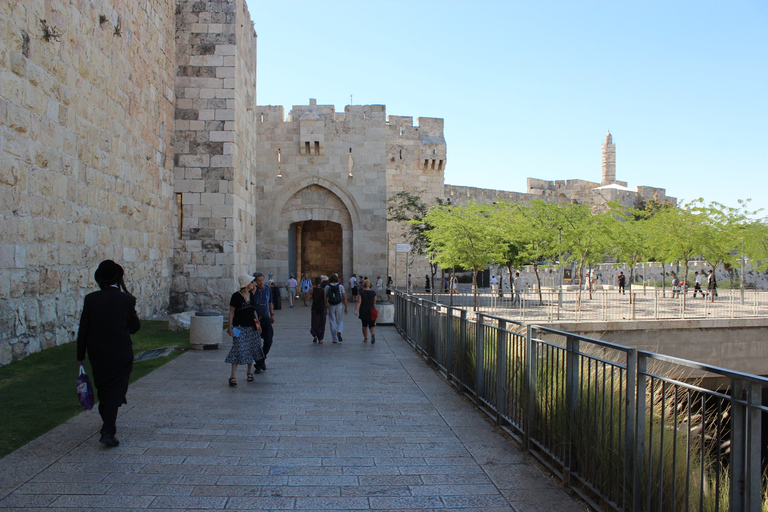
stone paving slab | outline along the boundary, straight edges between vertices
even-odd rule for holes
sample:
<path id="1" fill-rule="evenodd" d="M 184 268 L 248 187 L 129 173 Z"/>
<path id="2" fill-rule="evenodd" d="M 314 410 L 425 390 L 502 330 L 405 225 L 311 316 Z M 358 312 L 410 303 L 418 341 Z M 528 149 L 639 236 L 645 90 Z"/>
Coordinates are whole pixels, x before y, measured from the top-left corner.
<path id="1" fill-rule="evenodd" d="M 343 343 L 312 343 L 308 307 L 278 310 L 274 345 L 268 360 L 269 370 L 247 383 L 244 366 L 238 370 L 238 387 L 228 388 L 229 365 L 223 362 L 231 343 L 225 334 L 219 351 L 190 351 L 132 385 L 118 419 L 119 447 L 110 450 L 97 443 L 100 420 L 96 410 L 83 413 L 0 460 L 0 509 L 49 510 L 380 510 L 518 512 L 571 512 L 585 509 L 533 465 L 515 446 L 494 431 L 489 422 L 432 370 L 390 326 L 377 327 L 377 344 L 363 344 L 359 321 L 351 314 L 346 317 Z"/>

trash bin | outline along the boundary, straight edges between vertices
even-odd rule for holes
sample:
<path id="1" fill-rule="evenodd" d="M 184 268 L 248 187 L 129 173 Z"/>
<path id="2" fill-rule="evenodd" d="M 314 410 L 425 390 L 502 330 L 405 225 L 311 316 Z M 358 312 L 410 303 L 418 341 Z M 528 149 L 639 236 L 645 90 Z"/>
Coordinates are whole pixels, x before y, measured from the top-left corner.
<path id="1" fill-rule="evenodd" d="M 199 350 L 206 350 L 217 349 L 222 340 L 223 322 L 223 316 L 214 312 L 197 312 L 190 319 L 190 342 L 192 349 Z"/>

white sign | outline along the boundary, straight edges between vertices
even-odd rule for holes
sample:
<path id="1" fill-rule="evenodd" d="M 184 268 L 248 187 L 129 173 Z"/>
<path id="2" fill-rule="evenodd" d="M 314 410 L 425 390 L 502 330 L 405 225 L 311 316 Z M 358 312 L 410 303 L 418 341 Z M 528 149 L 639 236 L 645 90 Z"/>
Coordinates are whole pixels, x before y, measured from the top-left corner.
<path id="1" fill-rule="evenodd" d="M 396 252 L 399 253 L 407 253 L 411 252 L 412 248 L 411 244 L 409 243 L 397 243 L 396 246 Z"/>

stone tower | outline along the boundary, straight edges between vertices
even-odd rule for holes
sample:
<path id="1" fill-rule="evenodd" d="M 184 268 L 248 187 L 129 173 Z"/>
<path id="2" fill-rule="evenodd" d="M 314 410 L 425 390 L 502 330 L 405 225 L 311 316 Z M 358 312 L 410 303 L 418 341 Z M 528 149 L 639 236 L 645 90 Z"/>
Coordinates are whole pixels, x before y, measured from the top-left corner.
<path id="1" fill-rule="evenodd" d="M 616 180 L 615 143 L 614 145 L 612 141 L 612 136 L 609 130 L 606 136 L 604 144 L 602 146 L 602 180 L 601 185 L 613 184 Z"/>

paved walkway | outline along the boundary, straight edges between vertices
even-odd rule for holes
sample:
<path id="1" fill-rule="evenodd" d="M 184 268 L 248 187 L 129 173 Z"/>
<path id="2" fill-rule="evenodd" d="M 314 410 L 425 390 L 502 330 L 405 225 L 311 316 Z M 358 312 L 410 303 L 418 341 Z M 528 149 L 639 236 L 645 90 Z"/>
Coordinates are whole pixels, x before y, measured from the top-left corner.
<path id="1" fill-rule="evenodd" d="M 584 510 L 535 467 L 511 443 L 502 438 L 482 416 L 418 357 L 392 326 L 379 326 L 376 345 L 363 344 L 359 321 L 349 313 L 342 344 L 331 344 L 329 332 L 323 345 L 311 344 L 308 307 L 278 310 L 275 343 L 268 360 L 269 370 L 247 384 L 244 367 L 238 374 L 238 387 L 227 387 L 229 368 L 223 361 L 229 348 L 228 341 L 217 351 L 190 351 L 132 385 L 117 422 L 120 446 L 110 450 L 97 443 L 100 420 L 96 410 L 83 413 L 0 460 L 0 509 L 51 510 L 192 510 L 303 510 L 534 511 L 561 512 Z"/>

